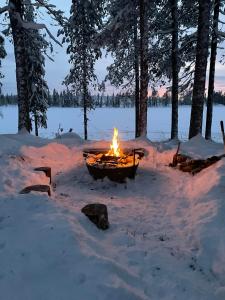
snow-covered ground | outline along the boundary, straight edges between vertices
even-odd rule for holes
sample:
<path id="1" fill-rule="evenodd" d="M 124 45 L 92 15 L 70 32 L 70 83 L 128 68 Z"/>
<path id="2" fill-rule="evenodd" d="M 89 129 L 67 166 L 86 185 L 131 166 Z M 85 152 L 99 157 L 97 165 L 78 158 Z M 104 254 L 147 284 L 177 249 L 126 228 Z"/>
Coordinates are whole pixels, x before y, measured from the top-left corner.
<path id="1" fill-rule="evenodd" d="M 224 159 L 193 177 L 168 167 L 176 148 L 175 142 L 153 143 L 148 140 L 138 140 L 121 142 L 122 147 L 144 147 L 149 154 L 141 161 L 135 180 L 128 180 L 126 184 L 116 184 L 106 179 L 102 181 L 94 181 L 88 173 L 82 155 L 82 149 L 86 147 L 102 147 L 109 146 L 109 142 L 100 141 L 86 143 L 75 134 L 65 134 L 61 139 L 47 140 L 28 135 L 0 135 L 0 284 L 0 299 L 5 300 L 155 300 L 163 299 L 194 300 L 225 300 L 225 163 Z M 107 205 L 109 214 L 110 229 L 106 231 L 99 231 L 80 211 L 85 204 L 99 202 Z M 207 142 L 199 136 L 181 146 L 181 151 L 198 157 L 205 157 L 224 152 L 222 144 Z M 33 184 L 48 184 L 48 180 L 43 173 L 34 172 L 33 167 L 51 166 L 53 174 L 53 188 L 52 197 L 38 193 L 22 195 L 18 192 L 26 186 Z"/>
<path id="2" fill-rule="evenodd" d="M 134 138 L 134 127 L 135 121 L 134 108 L 98 108 L 89 112 L 89 122 L 88 127 L 89 139 L 94 140 L 111 139 L 111 132 L 113 127 L 118 127 L 123 138 L 124 139 L 130 139 Z M 47 113 L 48 117 L 48 129 L 40 129 L 40 136 L 47 138 L 54 138 L 60 123 L 62 128 L 67 132 L 71 128 L 80 135 L 83 136 L 83 114 L 81 108 L 49 108 Z M 150 107 L 148 111 L 148 136 L 151 140 L 158 141 L 165 140 L 170 138 L 171 118 L 171 107 Z M 4 106 L 0 108 L 4 116 L 2 119 L 0 116 L 0 133 L 17 133 L 17 106 Z M 179 106 L 179 137 L 183 140 L 187 139 L 189 128 L 191 106 Z M 220 121 L 225 119 L 225 106 L 219 105 L 214 106 L 212 133 L 213 139 L 216 141 L 222 142 L 220 130 Z M 203 124 L 205 124 L 205 110 Z"/>

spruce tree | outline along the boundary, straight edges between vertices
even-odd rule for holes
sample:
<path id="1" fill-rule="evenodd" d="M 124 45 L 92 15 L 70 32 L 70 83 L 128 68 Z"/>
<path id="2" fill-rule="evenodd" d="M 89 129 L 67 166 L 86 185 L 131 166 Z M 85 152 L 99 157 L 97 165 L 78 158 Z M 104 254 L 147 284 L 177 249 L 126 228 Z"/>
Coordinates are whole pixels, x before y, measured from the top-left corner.
<path id="1" fill-rule="evenodd" d="M 31 124 L 30 111 L 30 103 L 29 98 L 30 94 L 29 85 L 27 85 L 27 80 L 29 76 L 27 67 L 28 59 L 26 55 L 26 47 L 27 49 L 26 40 L 26 35 L 29 35 L 29 30 L 38 30 L 45 29 L 50 37 L 57 43 L 60 44 L 54 37 L 48 29 L 45 24 L 41 24 L 27 21 L 24 16 L 25 10 L 25 5 L 30 5 L 35 7 L 35 9 L 39 9 L 39 7 L 43 7 L 47 10 L 48 14 L 52 16 L 62 27 L 64 23 L 64 19 L 61 11 L 56 9 L 54 5 L 49 4 L 48 1 L 38 0 L 34 3 L 24 0 L 8 0 L 8 4 L 4 7 L 0 8 L 0 14 L 8 12 L 9 19 L 9 23 L 13 40 L 16 69 L 17 94 L 18 96 L 18 131 L 25 130 L 30 132 L 32 128 Z"/>
<path id="2" fill-rule="evenodd" d="M 29 110 L 31 119 L 34 123 L 35 127 L 35 135 L 38 136 L 38 128 L 41 127 L 47 128 L 47 115 L 46 115 L 48 104 L 48 88 L 47 83 L 44 78 L 45 74 L 45 58 L 44 54 L 48 50 L 49 44 L 39 32 L 38 30 L 29 29 L 25 31 L 26 51 L 27 62 L 26 66 L 27 70 L 27 82 L 29 102 Z M 29 22 L 35 22 L 34 8 L 31 4 L 30 0 L 26 2 L 24 13 L 24 18 Z"/>
<path id="3" fill-rule="evenodd" d="M 72 4 L 70 12 L 70 17 L 67 25 L 64 30 L 60 32 L 65 34 L 64 40 L 68 43 L 67 52 L 70 56 L 69 62 L 71 66 L 70 71 L 64 81 L 67 86 L 70 86 L 75 94 L 80 94 L 82 98 L 83 113 L 84 119 L 84 138 L 87 139 L 88 137 L 87 127 L 88 123 L 88 110 L 92 107 L 90 91 L 90 85 L 95 86 L 97 79 L 94 66 L 96 61 L 101 55 L 100 47 L 95 45 L 93 42 L 95 38 L 102 26 L 102 18 L 103 10 L 102 1 L 98 0 L 88 1 L 90 0 L 72 0 Z"/>

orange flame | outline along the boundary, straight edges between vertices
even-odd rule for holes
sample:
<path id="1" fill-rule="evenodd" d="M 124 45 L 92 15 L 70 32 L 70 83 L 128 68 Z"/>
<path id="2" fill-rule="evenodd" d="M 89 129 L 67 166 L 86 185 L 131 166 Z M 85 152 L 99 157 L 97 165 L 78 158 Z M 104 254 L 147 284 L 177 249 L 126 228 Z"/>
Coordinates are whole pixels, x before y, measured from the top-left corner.
<path id="1" fill-rule="evenodd" d="M 110 149 L 108 153 L 107 154 L 108 156 L 112 156 L 119 157 L 121 156 L 121 151 L 119 147 L 118 136 L 118 129 L 116 128 L 114 128 L 114 132 L 113 136 L 112 143 L 110 146 L 111 150 Z"/>

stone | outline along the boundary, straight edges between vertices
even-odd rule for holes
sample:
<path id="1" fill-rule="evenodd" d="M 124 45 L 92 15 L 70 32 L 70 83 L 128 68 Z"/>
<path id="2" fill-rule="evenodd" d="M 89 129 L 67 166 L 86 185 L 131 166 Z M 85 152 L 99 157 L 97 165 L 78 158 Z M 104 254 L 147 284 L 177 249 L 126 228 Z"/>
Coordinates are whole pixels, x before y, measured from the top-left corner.
<path id="1" fill-rule="evenodd" d="M 27 194 L 31 192 L 31 191 L 44 192 L 48 193 L 48 196 L 51 196 L 51 190 L 49 185 L 33 185 L 26 187 L 22 190 L 21 189 L 20 194 Z"/>
<path id="2" fill-rule="evenodd" d="M 94 204 L 89 204 L 82 208 L 81 212 L 85 214 L 99 229 L 105 230 L 109 228 L 108 214 L 107 210 L 107 206 L 103 204 L 97 203 L 92 203 Z"/>

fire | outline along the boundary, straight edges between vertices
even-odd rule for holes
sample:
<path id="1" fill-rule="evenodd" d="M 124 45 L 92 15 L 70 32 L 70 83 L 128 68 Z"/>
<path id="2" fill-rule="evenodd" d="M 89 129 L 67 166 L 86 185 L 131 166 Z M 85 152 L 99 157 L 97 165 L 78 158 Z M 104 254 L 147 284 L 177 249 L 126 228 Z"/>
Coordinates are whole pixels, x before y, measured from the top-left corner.
<path id="1" fill-rule="evenodd" d="M 114 132 L 112 140 L 112 144 L 110 145 L 110 149 L 111 148 L 107 154 L 107 156 L 111 156 L 120 157 L 121 155 L 121 151 L 119 147 L 118 136 L 118 129 L 116 128 L 114 128 Z"/>

